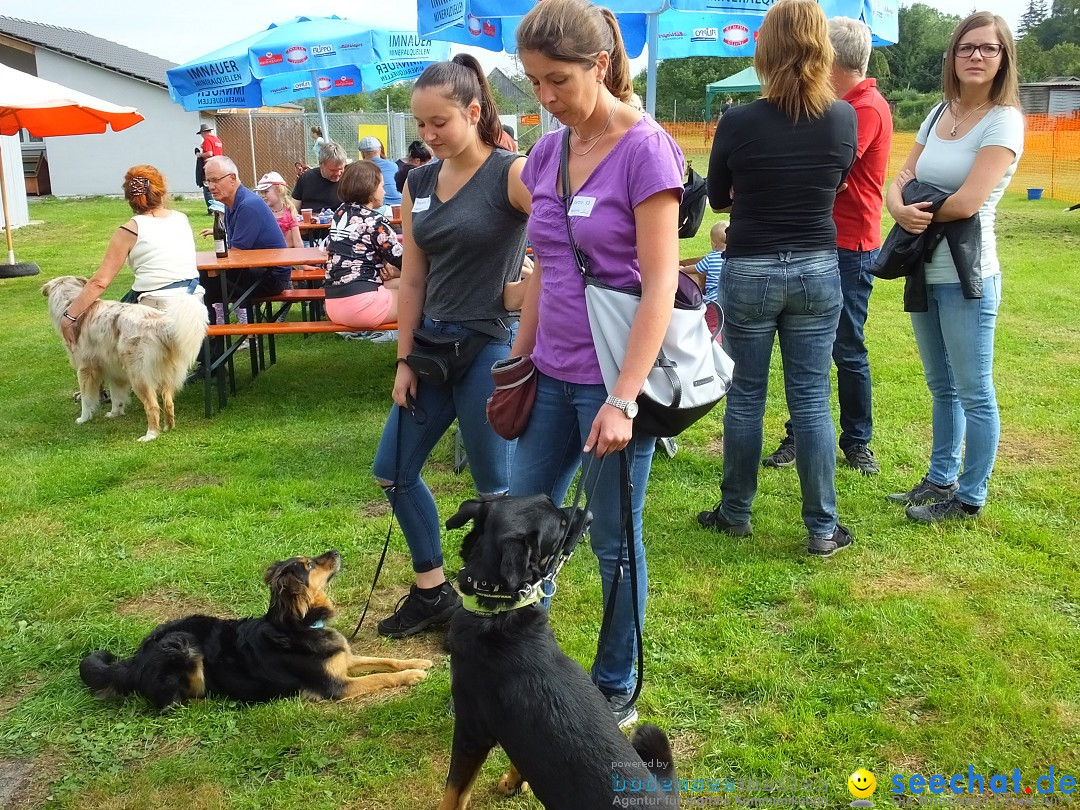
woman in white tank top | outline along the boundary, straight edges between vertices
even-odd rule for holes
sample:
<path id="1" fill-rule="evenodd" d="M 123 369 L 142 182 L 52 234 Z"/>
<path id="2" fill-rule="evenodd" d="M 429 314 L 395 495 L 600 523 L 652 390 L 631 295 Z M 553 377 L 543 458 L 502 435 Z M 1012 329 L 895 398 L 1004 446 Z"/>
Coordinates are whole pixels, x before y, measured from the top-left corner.
<path id="1" fill-rule="evenodd" d="M 110 241 L 101 264 L 80 295 L 69 307 L 62 324 L 64 339 L 73 343 L 77 320 L 108 288 L 126 261 L 132 267 L 135 278 L 131 291 L 122 300 L 141 303 L 165 311 L 171 310 L 181 302 L 188 308 L 187 296 L 194 296 L 201 306 L 204 290 L 199 284 L 193 233 L 187 217 L 183 213 L 167 209 L 164 204 L 167 194 L 164 177 L 153 166 L 141 165 L 128 169 L 123 182 L 124 196 L 134 213 L 132 219 L 118 228 Z"/>

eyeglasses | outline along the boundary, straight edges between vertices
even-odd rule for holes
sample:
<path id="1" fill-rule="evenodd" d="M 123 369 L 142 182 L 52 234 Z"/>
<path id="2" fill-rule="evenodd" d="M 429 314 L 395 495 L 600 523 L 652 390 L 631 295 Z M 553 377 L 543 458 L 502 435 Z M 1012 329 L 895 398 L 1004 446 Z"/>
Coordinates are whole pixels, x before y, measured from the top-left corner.
<path id="1" fill-rule="evenodd" d="M 999 56 L 1003 46 L 999 44 L 988 43 L 979 45 L 967 44 L 958 45 L 955 49 L 955 55 L 960 58 L 970 58 L 977 50 L 982 58 L 994 58 Z"/>
<path id="2" fill-rule="evenodd" d="M 216 178 L 211 178 L 207 177 L 206 180 L 207 185 L 218 184 L 222 181 L 227 178 L 235 175 L 234 173 L 230 173 Z"/>

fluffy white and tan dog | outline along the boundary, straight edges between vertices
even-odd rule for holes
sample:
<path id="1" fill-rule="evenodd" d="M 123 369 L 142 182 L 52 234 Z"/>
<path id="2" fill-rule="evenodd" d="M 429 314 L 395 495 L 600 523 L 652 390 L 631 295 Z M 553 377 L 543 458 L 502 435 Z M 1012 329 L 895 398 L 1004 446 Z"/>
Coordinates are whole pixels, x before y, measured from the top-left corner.
<path id="1" fill-rule="evenodd" d="M 102 383 L 109 388 L 112 404 L 108 417 L 123 416 L 131 389 L 143 404 L 147 418 L 147 431 L 139 441 L 154 440 L 162 431 L 175 427 L 174 395 L 183 385 L 189 369 L 198 357 L 206 331 L 208 313 L 199 296 L 180 295 L 170 299 L 167 312 L 144 305 L 98 300 L 85 310 L 78 322 L 74 346 L 66 346 L 71 364 L 76 369 L 81 396 L 81 414 L 76 422 L 81 424 L 90 420 L 100 404 L 100 391 Z M 64 312 L 81 293 L 88 279 L 63 275 L 45 284 L 40 292 L 48 299 L 51 319 L 59 333 Z"/>

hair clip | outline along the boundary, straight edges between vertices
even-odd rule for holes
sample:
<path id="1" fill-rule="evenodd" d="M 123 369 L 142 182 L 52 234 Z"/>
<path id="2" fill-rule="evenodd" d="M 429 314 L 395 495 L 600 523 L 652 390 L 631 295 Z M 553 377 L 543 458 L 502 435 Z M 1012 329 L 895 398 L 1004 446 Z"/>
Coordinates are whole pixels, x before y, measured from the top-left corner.
<path id="1" fill-rule="evenodd" d="M 149 182 L 147 178 L 139 176 L 133 176 L 129 182 L 129 189 L 133 197 L 134 196 L 138 196 L 145 195 L 149 189 Z"/>

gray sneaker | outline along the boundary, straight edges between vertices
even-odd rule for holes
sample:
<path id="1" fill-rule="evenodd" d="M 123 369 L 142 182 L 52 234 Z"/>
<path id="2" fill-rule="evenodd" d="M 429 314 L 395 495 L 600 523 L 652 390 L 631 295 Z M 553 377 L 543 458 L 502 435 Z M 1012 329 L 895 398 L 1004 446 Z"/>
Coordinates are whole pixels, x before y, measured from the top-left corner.
<path id="1" fill-rule="evenodd" d="M 948 500 L 921 505 L 909 506 L 906 510 L 906 516 L 913 521 L 925 523 L 933 523 L 951 520 L 968 520 L 976 518 L 982 512 L 982 507 L 969 506 L 954 498 Z"/>
<path id="2" fill-rule="evenodd" d="M 958 487 L 956 481 L 946 486 L 937 485 L 931 482 L 925 476 L 914 488 L 906 492 L 886 495 L 887 500 L 894 503 L 909 505 L 919 505 L 937 503 L 950 500 Z"/>
<path id="3" fill-rule="evenodd" d="M 851 545 L 854 539 L 847 528 L 838 523 L 831 537 L 823 539 L 815 539 L 811 538 L 808 542 L 807 552 L 811 555 L 823 558 L 829 558 L 838 551 Z"/>
<path id="4" fill-rule="evenodd" d="M 629 693 L 625 694 L 605 695 L 608 704 L 618 724 L 619 728 L 625 728 L 637 722 L 639 716 L 634 703 L 624 706 L 630 697 Z"/>
<path id="5" fill-rule="evenodd" d="M 857 470 L 866 476 L 875 475 L 880 472 L 880 467 L 869 447 L 865 444 L 854 444 L 846 448 L 843 448 L 843 453 L 849 466 Z"/>
<path id="6" fill-rule="evenodd" d="M 763 459 L 761 463 L 763 467 L 785 468 L 792 466 L 796 459 L 794 438 L 790 436 L 785 436 L 779 447 L 770 455 Z"/>

